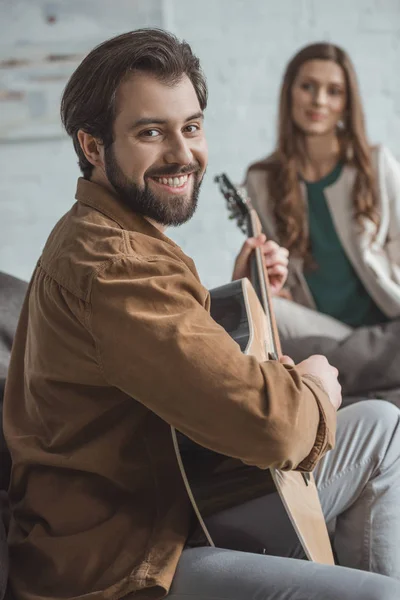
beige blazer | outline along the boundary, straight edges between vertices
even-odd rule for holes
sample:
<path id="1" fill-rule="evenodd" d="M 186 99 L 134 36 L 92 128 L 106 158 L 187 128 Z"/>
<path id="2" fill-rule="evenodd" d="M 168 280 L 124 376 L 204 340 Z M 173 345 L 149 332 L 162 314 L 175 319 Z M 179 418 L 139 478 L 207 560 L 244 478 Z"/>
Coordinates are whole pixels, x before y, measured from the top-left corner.
<path id="1" fill-rule="evenodd" d="M 372 298 L 382 311 L 390 318 L 400 317 L 400 165 L 388 149 L 382 146 L 373 147 L 372 155 L 378 182 L 378 195 L 381 220 L 378 232 L 374 241 L 375 225 L 366 218 L 364 230 L 360 232 L 352 217 L 351 195 L 356 175 L 355 168 L 346 164 L 339 179 L 325 190 L 328 206 L 343 247 L 357 274 Z M 254 169 L 248 172 L 246 182 L 247 191 L 259 216 L 267 236 L 279 242 L 267 188 L 267 171 Z M 315 309 L 315 304 L 303 274 L 303 261 L 298 258 L 290 258 L 288 285 L 295 301 Z M 304 202 L 306 202 L 305 184 L 301 183 Z"/>

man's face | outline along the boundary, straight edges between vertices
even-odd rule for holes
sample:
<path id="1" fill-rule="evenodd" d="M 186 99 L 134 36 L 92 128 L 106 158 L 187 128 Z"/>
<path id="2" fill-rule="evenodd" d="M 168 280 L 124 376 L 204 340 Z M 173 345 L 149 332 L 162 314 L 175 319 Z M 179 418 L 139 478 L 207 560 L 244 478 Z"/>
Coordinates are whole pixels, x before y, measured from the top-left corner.
<path id="1" fill-rule="evenodd" d="M 114 124 L 114 143 L 104 151 L 105 170 L 108 179 L 122 200 L 135 211 L 163 225 L 179 225 L 190 219 L 196 208 L 199 189 L 207 164 L 207 147 L 203 127 L 203 115 L 192 83 L 185 74 L 178 83 L 172 85 L 161 82 L 150 74 L 138 72 L 134 74 L 119 87 L 116 100 L 116 116 Z"/>

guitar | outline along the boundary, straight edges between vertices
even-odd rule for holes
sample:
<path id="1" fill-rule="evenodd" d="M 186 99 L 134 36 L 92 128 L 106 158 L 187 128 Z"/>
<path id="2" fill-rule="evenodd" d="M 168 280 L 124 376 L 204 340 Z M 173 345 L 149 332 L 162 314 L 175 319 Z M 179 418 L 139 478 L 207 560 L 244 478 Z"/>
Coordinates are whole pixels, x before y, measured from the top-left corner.
<path id="1" fill-rule="evenodd" d="M 199 446 L 171 427 L 172 437 L 179 467 L 193 508 L 200 526 L 191 538 L 192 545 L 203 544 L 245 551 L 266 553 L 262 539 L 235 515 L 240 515 L 240 507 L 253 507 L 256 500 L 278 492 L 280 501 L 278 505 L 291 525 L 308 559 L 325 564 L 334 564 L 333 554 L 314 479 L 311 473 L 270 469 L 266 471 L 246 465 L 239 460 L 224 456 Z M 269 282 L 261 248 L 256 248 L 252 256 L 251 269 L 251 282 L 246 278 L 233 282 L 210 291 L 211 299 L 211 315 L 231 336 L 239 345 L 243 353 L 255 356 L 260 362 L 279 359 L 281 350 L 278 332 L 272 308 Z M 215 178 L 227 202 L 230 217 L 236 219 L 240 228 L 251 238 L 261 234 L 261 224 L 250 200 L 223 174 Z"/>

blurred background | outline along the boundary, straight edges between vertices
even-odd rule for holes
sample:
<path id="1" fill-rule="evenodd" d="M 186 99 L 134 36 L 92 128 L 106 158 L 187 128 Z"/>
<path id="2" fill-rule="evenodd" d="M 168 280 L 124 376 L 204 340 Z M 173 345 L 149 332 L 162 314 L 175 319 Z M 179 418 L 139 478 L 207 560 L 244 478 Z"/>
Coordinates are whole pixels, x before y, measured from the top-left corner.
<path id="1" fill-rule="evenodd" d="M 286 63 L 301 46 L 317 41 L 331 41 L 349 52 L 358 73 L 370 142 L 385 144 L 400 159 L 400 0 L 201 0 L 0 0 L 0 270 L 28 280 L 52 226 L 72 205 L 79 172 L 71 140 L 63 133 L 59 121 L 59 99 L 68 77 L 91 48 L 111 36 L 140 27 L 162 27 L 187 40 L 201 60 L 209 84 L 209 105 L 206 112 L 206 128 L 210 153 L 209 166 L 201 193 L 198 211 L 191 222 L 168 233 L 195 261 L 205 286 L 213 287 L 229 281 L 235 256 L 244 238 L 227 216 L 224 201 L 213 181 L 214 175 L 224 170 L 234 182 L 242 182 L 248 164 L 270 152 L 274 147 L 276 114 L 279 86 Z"/>

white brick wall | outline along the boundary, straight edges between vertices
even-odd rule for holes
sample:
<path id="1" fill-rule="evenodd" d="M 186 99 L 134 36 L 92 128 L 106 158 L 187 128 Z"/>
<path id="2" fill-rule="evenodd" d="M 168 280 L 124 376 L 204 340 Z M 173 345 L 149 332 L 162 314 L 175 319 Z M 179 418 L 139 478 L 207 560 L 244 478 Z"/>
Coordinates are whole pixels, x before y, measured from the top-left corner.
<path id="1" fill-rule="evenodd" d="M 212 181 L 215 174 L 224 170 L 236 181 L 241 181 L 248 162 L 269 152 L 274 144 L 276 104 L 281 75 L 287 61 L 298 48 L 313 41 L 328 40 L 343 46 L 350 54 L 356 66 L 363 96 L 371 141 L 386 143 L 400 158 L 400 0 L 258 0 L 161 0 L 161 13 L 156 0 L 113 0 L 111 13 L 109 0 L 60 0 L 49 3 L 42 0 L 1 0 L 0 44 L 27 37 L 32 40 L 56 38 L 55 29 L 42 23 L 42 8 L 51 5 L 74 7 L 84 16 L 75 19 L 72 37 L 75 41 L 89 32 L 92 37 L 106 38 L 118 32 L 145 25 L 160 25 L 160 14 L 164 26 L 189 41 L 201 60 L 209 82 L 210 98 L 206 121 L 210 152 L 210 161 L 200 200 L 200 207 L 192 222 L 169 233 L 195 260 L 205 284 L 211 287 L 229 280 L 234 257 L 243 237 L 227 219 L 222 197 Z M 0 269 L 28 279 L 50 228 L 72 203 L 78 169 L 70 140 L 49 141 L 0 145 Z"/>

